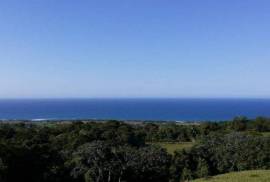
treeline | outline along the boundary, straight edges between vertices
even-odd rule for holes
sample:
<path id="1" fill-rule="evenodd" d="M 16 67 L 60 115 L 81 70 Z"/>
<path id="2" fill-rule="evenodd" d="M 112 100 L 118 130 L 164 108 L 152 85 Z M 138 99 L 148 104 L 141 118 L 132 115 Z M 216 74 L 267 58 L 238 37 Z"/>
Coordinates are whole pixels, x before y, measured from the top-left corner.
<path id="1" fill-rule="evenodd" d="M 135 181 L 176 182 L 228 172 L 250 169 L 270 169 L 270 138 L 263 135 L 270 130 L 270 121 L 266 118 L 258 118 L 254 120 L 249 120 L 244 117 L 239 117 L 230 122 L 193 124 L 187 125 L 172 123 L 151 123 L 129 124 L 117 121 L 99 122 L 43 123 L 0 123 L 0 182 L 20 182 L 24 181 L 31 182 L 109 182 L 122 181 L 131 182 Z M 178 151 L 173 155 L 168 154 L 165 149 L 148 143 L 159 141 L 173 142 L 192 141 L 197 142 L 191 149 Z"/>
<path id="2" fill-rule="evenodd" d="M 173 182 L 185 181 L 192 179 L 206 177 L 214 175 L 221 174 L 234 171 L 251 170 L 258 169 L 270 169 L 270 137 L 255 136 L 247 135 L 237 132 L 232 133 L 224 135 L 214 134 L 216 135 L 210 135 L 206 137 L 198 144 L 193 147 L 189 150 L 185 150 L 176 152 L 171 165 L 172 169 L 171 174 L 173 175 L 171 178 Z"/>
<path id="3" fill-rule="evenodd" d="M 253 120 L 251 120 L 243 116 L 238 116 L 240 117 L 235 117 L 232 121 L 214 122 L 190 123 L 191 124 L 184 123 L 180 123 L 160 124 L 158 125 L 154 123 L 148 123 L 143 127 L 143 131 L 146 135 L 146 140 L 152 142 L 185 142 L 194 141 L 206 136 L 212 133 L 220 133 L 227 134 L 233 132 L 233 131 L 238 132 L 245 132 L 248 134 L 257 135 L 261 135 L 265 132 L 270 132 L 270 119 L 263 117 L 258 117 Z"/>

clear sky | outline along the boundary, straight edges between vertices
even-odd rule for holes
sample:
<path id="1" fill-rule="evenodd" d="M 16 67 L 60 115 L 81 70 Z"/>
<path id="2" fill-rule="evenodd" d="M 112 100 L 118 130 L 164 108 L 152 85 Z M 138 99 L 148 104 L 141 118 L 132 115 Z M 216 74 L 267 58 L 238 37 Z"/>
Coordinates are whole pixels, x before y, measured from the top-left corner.
<path id="1" fill-rule="evenodd" d="M 0 98 L 17 97 L 128 97 L 270 97 L 270 0 L 106 0 L 0 0 Z"/>

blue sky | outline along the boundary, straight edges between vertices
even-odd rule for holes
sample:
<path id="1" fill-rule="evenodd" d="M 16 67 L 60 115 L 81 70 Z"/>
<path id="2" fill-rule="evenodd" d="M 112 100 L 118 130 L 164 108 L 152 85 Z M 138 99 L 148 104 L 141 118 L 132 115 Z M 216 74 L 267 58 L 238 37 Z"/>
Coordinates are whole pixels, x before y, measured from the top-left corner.
<path id="1" fill-rule="evenodd" d="M 96 0 L 8 0 L 0 2 L 0 98 L 51 97 L 270 97 L 270 0 L 182 0 L 116 0 L 112 1 Z"/>

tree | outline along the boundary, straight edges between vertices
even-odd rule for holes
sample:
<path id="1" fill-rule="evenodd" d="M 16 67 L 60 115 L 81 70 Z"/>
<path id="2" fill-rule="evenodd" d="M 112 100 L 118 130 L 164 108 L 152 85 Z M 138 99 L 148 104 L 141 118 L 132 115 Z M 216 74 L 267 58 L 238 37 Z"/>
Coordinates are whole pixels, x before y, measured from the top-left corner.
<path id="1" fill-rule="evenodd" d="M 233 120 L 232 124 L 232 128 L 236 131 L 243 131 L 247 129 L 247 125 L 248 119 L 246 117 L 242 116 L 237 116 L 239 117 L 235 117 Z"/>
<path id="2" fill-rule="evenodd" d="M 209 174 L 209 168 L 207 163 L 205 159 L 201 158 L 198 160 L 197 171 L 197 176 L 200 177 L 207 177 Z"/>
<path id="3" fill-rule="evenodd" d="M 7 167 L 3 162 L 1 158 L 0 159 L 0 180 L 1 182 L 5 182 L 6 180 L 6 173 Z"/>
<path id="4" fill-rule="evenodd" d="M 112 155 L 110 150 L 110 146 L 103 142 L 99 141 L 96 142 L 88 143 L 81 146 L 78 150 L 74 155 L 74 159 L 75 166 L 73 170 L 72 171 L 72 176 L 76 178 L 81 178 L 83 177 L 85 182 L 90 182 L 94 181 L 97 182 L 106 181 L 110 181 L 114 169 L 113 166 Z"/>
<path id="5" fill-rule="evenodd" d="M 253 123 L 254 126 L 256 131 L 261 132 L 265 132 L 270 130 L 270 120 L 266 118 L 262 117 L 257 117 Z"/>

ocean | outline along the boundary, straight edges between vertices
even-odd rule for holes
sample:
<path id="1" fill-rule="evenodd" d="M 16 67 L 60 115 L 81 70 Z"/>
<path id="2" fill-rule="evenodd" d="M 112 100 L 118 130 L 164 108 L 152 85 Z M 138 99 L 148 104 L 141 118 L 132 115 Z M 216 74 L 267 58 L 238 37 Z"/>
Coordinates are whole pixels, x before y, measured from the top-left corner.
<path id="1" fill-rule="evenodd" d="M 80 119 L 105 119 L 128 120 L 150 120 L 197 121 L 208 121 L 229 120 L 237 116 L 246 116 L 249 118 L 253 118 L 260 116 L 270 117 L 270 99 L 167 99 L 162 99 L 0 99 L 0 119 L 14 119 L 37 120 L 53 119 L 51 120 Z"/>

